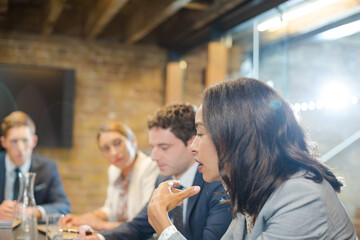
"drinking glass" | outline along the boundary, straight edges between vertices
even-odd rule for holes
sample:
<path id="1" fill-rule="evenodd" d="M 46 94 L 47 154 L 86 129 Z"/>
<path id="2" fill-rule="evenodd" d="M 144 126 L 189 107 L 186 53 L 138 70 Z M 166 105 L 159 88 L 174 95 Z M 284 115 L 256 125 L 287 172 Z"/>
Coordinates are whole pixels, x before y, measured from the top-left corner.
<path id="1" fill-rule="evenodd" d="M 20 225 L 16 231 L 14 231 L 14 240 L 33 239 L 37 239 L 37 229 L 36 208 L 36 204 L 34 196 L 34 184 L 36 173 L 26 172 L 18 173 L 20 187 L 18 196 L 17 201 L 15 205 L 14 216 L 13 221 L 15 225 Z"/>
<path id="2" fill-rule="evenodd" d="M 47 214 L 46 219 L 46 238 L 52 240 L 58 240 L 62 239 L 63 232 L 63 228 L 64 224 L 63 221 L 64 215 L 57 213 L 53 213 L 55 214 Z"/>

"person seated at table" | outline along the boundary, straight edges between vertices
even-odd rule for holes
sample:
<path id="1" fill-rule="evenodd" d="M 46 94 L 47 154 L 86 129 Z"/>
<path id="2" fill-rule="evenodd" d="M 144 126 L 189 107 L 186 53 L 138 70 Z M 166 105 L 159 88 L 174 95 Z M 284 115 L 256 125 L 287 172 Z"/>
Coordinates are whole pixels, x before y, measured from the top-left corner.
<path id="1" fill-rule="evenodd" d="M 5 220 L 12 220 L 15 205 L 19 191 L 19 183 L 18 172 L 34 172 L 36 175 L 34 186 L 34 195 L 37 206 L 36 213 L 37 219 L 44 221 L 47 214 L 56 213 L 66 214 L 71 211 L 70 204 L 63 187 L 56 164 L 48 158 L 33 154 L 33 150 L 37 144 L 38 137 L 35 133 L 36 128 L 32 119 L 25 113 L 21 111 L 14 111 L 4 118 L 1 124 L 1 129 L 2 135 L 0 139 L 2 145 L 6 151 L 0 154 L 0 219 Z"/>
<path id="2" fill-rule="evenodd" d="M 109 121 L 99 128 L 97 136 L 98 145 L 103 155 L 110 165 L 108 169 L 108 181 L 107 194 L 104 206 L 91 212 L 80 215 L 69 214 L 65 216 L 64 221 L 69 226 L 77 226 L 83 224 L 87 224 L 98 230 L 112 229 L 121 223 L 132 220 L 144 206 L 149 199 L 154 188 L 155 181 L 159 171 L 155 162 L 143 153 L 137 150 L 137 143 L 135 135 L 129 127 L 123 123 L 115 121 Z"/>
<path id="3" fill-rule="evenodd" d="M 170 216 L 181 231 L 188 239 L 199 240 L 218 240 L 225 232 L 231 221 L 231 213 L 230 204 L 226 203 L 227 197 L 221 182 L 205 183 L 201 173 L 197 171 L 198 166 L 191 152 L 190 147 L 195 137 L 196 130 L 194 121 L 196 109 L 193 105 L 186 103 L 174 103 L 165 106 L 159 109 L 148 119 L 149 141 L 152 147 L 151 159 L 156 162 L 160 170 L 160 174 L 156 182 L 156 186 L 167 179 L 175 179 L 179 180 L 184 188 L 195 186 L 201 186 L 202 190 L 199 194 L 185 201 L 182 207 L 180 207 L 169 213 Z M 102 231 L 97 235 L 86 236 L 83 232 L 81 236 L 82 239 L 99 239 L 114 240 L 119 239 L 136 240 L 149 239 L 155 232 L 148 221 L 147 210 L 146 205 L 137 216 L 131 221 L 121 224 L 112 230 L 106 231 Z M 92 230 L 87 226 L 82 226 L 79 231 Z"/>
<path id="4" fill-rule="evenodd" d="M 347 212 L 336 194 L 343 185 L 329 168 L 312 155 L 304 134 L 289 104 L 269 86 L 259 80 L 240 78 L 242 79 L 225 81 L 205 90 L 202 104 L 196 116 L 197 135 L 192 144 L 192 151 L 196 160 L 200 165 L 199 169 L 203 174 L 204 180 L 208 182 L 222 180 L 231 199 L 234 219 L 222 240 L 242 240 L 249 239 L 266 240 L 317 239 L 322 240 L 357 239 L 356 232 Z M 200 187 L 192 187 L 182 191 L 170 188 L 180 185 L 176 182 L 168 181 L 159 185 L 148 204 L 149 221 L 162 240 L 166 239 L 177 240 L 185 238 L 174 226 L 167 216 L 167 212 L 175 207 L 186 198 L 195 195 L 200 191 Z"/>

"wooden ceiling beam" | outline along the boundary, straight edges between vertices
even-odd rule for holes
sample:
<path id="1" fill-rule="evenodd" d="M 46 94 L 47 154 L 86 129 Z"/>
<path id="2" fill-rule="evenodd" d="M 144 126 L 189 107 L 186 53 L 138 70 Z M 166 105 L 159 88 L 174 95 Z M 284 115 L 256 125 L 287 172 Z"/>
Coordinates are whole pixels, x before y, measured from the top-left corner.
<path id="1" fill-rule="evenodd" d="M 93 39 L 97 37 L 103 30 L 113 18 L 128 1 L 129 0 L 98 0 L 97 4 L 92 8 L 89 11 L 89 12 L 85 26 L 85 37 L 88 39 Z"/>
<path id="2" fill-rule="evenodd" d="M 8 9 L 8 0 L 0 0 L 0 13 L 6 13 Z"/>
<path id="3" fill-rule="evenodd" d="M 65 1 L 63 0 L 48 0 L 47 2 L 46 0 L 46 5 L 44 9 L 45 11 L 45 17 L 42 29 L 42 34 L 47 35 L 51 34 L 52 33 L 57 21 L 63 10 Z"/>
<path id="4" fill-rule="evenodd" d="M 133 12 L 128 15 L 127 24 L 125 28 L 125 42 L 129 43 L 133 43 L 137 42 L 142 39 L 162 23 L 182 8 L 188 4 L 192 0 L 175 0 L 151 1 L 146 0 Z"/>
<path id="5" fill-rule="evenodd" d="M 244 3 L 248 0 L 217 0 L 206 10 L 202 12 L 202 17 L 192 25 L 188 27 L 186 31 L 181 32 L 172 38 L 171 37 L 171 41 L 176 42 L 180 39 L 184 39 L 188 36 L 194 32 L 195 32 L 221 17 L 224 14 L 239 6 L 239 5 Z"/>
<path id="6" fill-rule="evenodd" d="M 184 7 L 184 8 L 194 10 L 205 10 L 209 8 L 210 6 L 209 4 L 205 3 L 189 2 L 191 3 L 186 4 Z"/>

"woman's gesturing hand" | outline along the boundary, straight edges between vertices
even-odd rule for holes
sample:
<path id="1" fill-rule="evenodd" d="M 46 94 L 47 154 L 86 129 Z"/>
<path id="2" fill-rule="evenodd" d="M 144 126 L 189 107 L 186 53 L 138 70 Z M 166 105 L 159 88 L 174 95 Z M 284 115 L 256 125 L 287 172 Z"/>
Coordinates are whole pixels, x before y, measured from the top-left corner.
<path id="1" fill-rule="evenodd" d="M 147 207 L 148 215 L 148 220 L 151 225 L 155 230 L 159 236 L 164 229 L 171 225 L 171 222 L 168 217 L 167 212 L 175 208 L 176 206 L 181 205 L 181 201 L 196 194 L 200 191 L 200 186 L 193 186 L 184 190 L 181 190 L 174 188 L 180 185 L 179 181 L 174 180 L 170 180 L 160 184 L 154 191 L 150 200 Z"/>

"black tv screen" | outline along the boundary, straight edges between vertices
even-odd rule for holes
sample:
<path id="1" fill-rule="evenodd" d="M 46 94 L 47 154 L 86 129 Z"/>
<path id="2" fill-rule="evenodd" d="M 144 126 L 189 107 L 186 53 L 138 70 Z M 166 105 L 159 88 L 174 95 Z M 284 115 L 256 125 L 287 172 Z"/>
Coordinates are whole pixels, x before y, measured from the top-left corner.
<path id="1" fill-rule="evenodd" d="M 74 104 L 75 71 L 70 69 L 60 69 L 44 67 L 19 65 L 0 64 L 0 121 L 12 111 L 21 110 L 28 114 L 34 120 L 36 127 L 36 133 L 38 136 L 38 146 L 43 147 L 61 147 L 68 148 L 72 146 L 72 132 L 73 126 Z"/>

